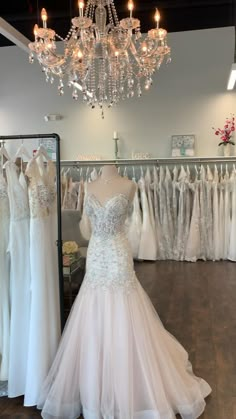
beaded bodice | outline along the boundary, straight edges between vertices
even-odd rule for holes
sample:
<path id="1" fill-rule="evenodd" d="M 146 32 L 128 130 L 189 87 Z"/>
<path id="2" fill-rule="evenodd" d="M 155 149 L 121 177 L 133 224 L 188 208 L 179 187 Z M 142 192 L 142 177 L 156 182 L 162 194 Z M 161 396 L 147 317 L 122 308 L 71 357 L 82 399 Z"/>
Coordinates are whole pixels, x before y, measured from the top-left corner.
<path id="1" fill-rule="evenodd" d="M 85 205 L 85 210 L 90 219 L 92 228 L 93 234 L 100 237 L 107 238 L 115 235 L 122 232 L 124 229 L 125 222 L 127 215 L 129 202 L 127 197 L 122 194 L 116 195 L 110 198 L 102 205 L 96 197 L 92 194 L 88 194 Z"/>
<path id="2" fill-rule="evenodd" d="M 56 172 L 55 164 L 51 160 L 47 162 L 47 166 L 46 167 L 35 159 L 32 159 L 27 166 L 26 173 L 29 179 L 29 200 L 31 217 L 34 218 L 45 217 L 52 213 L 56 211 L 56 186 L 55 182 Z"/>
<path id="3" fill-rule="evenodd" d="M 124 194 L 118 194 L 110 198 L 102 205 L 96 197 L 92 194 L 88 194 L 85 203 L 85 210 L 91 222 L 92 232 L 88 248 L 86 266 L 86 273 L 83 285 L 83 289 L 90 288 L 94 288 L 98 287 L 104 290 L 117 290 L 129 292 L 133 288 L 137 286 L 137 280 L 134 273 L 132 253 L 130 245 L 128 241 L 125 229 L 125 222 L 127 217 L 129 206 L 129 200 Z"/>
<path id="4" fill-rule="evenodd" d="M 8 196 L 7 185 L 5 180 L 3 176 L 0 173 L 0 220 L 4 220 L 9 217 L 9 201 Z"/>
<path id="5" fill-rule="evenodd" d="M 21 172 L 18 178 L 18 170 L 16 166 L 13 161 L 9 161 L 5 163 L 8 188 L 8 192 L 10 207 L 11 220 L 18 220 L 25 219 L 29 217 L 29 205 L 28 198 L 27 183 L 24 174 Z"/>

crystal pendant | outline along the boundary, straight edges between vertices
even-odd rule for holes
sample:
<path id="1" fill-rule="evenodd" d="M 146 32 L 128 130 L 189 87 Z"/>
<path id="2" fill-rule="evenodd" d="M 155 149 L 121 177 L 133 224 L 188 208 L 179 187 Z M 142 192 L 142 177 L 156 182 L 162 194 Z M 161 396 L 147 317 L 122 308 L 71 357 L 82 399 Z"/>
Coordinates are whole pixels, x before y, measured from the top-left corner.
<path id="1" fill-rule="evenodd" d="M 74 100 L 78 100 L 78 90 L 75 88 L 74 87 L 72 94 L 72 96 Z"/>
<path id="2" fill-rule="evenodd" d="M 32 64 L 34 63 L 34 55 L 32 52 L 29 56 L 29 63 Z"/>

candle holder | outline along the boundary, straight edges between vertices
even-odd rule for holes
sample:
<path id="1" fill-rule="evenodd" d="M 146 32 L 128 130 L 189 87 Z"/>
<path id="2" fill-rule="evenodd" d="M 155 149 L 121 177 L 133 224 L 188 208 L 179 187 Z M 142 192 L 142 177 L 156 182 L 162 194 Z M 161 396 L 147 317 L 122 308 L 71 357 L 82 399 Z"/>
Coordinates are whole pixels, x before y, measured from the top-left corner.
<path id="1" fill-rule="evenodd" d="M 115 159 L 119 159 L 118 152 L 119 154 L 118 144 L 119 138 L 117 137 L 115 138 L 113 138 L 113 139 L 115 143 Z"/>

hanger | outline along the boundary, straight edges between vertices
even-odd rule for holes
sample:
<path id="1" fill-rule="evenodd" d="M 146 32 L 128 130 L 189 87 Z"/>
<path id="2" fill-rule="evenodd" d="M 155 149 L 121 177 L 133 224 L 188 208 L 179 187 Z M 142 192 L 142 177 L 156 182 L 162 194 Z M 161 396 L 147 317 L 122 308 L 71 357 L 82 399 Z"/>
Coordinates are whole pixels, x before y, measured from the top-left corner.
<path id="1" fill-rule="evenodd" d="M 5 147 L 3 143 L 0 148 L 0 155 L 3 156 L 8 160 L 10 160 L 10 156 L 9 156 Z"/>
<path id="2" fill-rule="evenodd" d="M 39 156 L 43 156 L 47 161 L 50 161 L 51 159 L 47 152 L 45 147 L 41 144 L 40 145 L 38 149 L 33 158 L 33 160 L 36 160 Z"/>
<path id="3" fill-rule="evenodd" d="M 31 161 L 31 156 L 25 147 L 24 148 L 23 139 L 22 142 L 16 153 L 16 154 L 14 158 L 14 162 L 16 162 L 17 158 L 20 157 L 21 159 L 21 173 L 23 170 L 23 160 L 22 156 L 26 156 L 29 162 L 30 159 Z"/>

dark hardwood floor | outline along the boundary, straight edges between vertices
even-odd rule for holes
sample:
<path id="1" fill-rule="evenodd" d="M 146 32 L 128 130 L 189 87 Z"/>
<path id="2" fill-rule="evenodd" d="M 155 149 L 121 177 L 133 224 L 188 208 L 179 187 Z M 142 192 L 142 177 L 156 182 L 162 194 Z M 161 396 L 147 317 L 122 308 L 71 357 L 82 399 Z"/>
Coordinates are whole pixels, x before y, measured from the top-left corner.
<path id="1" fill-rule="evenodd" d="M 236 264 L 228 262 L 198 262 L 194 264 L 183 262 L 166 262 L 148 263 L 136 263 L 136 271 L 141 283 L 150 297 L 166 328 L 179 340 L 189 353 L 195 374 L 205 378 L 213 389 L 212 395 L 208 397 L 206 409 L 200 419 L 236 419 Z M 40 412 L 33 408 L 26 408 L 22 406 L 23 398 L 10 399 L 6 398 L 0 398 L 0 418 L 22 419 L 40 417 Z"/>

